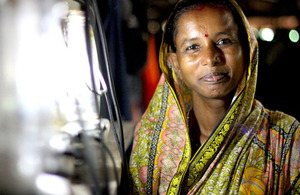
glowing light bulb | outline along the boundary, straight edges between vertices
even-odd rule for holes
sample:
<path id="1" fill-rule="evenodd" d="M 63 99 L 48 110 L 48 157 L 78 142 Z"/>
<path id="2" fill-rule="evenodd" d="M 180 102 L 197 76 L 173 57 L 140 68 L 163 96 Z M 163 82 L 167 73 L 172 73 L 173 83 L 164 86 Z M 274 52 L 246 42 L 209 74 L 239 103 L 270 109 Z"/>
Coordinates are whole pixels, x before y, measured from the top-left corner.
<path id="1" fill-rule="evenodd" d="M 299 41 L 299 35 L 298 31 L 293 29 L 293 31 L 292 29 L 289 33 L 289 39 L 293 42 L 295 43 Z"/>
<path id="2" fill-rule="evenodd" d="M 259 36 L 261 40 L 270 42 L 274 39 L 274 35 L 275 35 L 273 30 L 270 28 L 262 28 L 261 30 L 260 28 L 259 35 Z"/>

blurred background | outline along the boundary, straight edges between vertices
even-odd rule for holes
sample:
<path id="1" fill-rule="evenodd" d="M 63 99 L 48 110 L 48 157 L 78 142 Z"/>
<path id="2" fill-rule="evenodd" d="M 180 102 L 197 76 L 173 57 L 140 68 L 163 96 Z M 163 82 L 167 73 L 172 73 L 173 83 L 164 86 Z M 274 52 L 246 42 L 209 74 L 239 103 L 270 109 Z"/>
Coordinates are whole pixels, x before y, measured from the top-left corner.
<path id="1" fill-rule="evenodd" d="M 300 0 L 237 0 L 238 4 L 241 6 L 251 25 L 255 33 L 259 43 L 259 72 L 256 98 L 262 102 L 265 107 L 274 110 L 279 110 L 294 116 L 299 119 L 300 117 L 300 105 L 298 101 L 299 78 L 300 60 L 298 56 L 300 51 L 299 32 Z M 152 95 L 160 73 L 157 60 L 162 33 L 163 25 L 177 0 L 120 0 L 101 5 L 104 20 L 112 21 L 111 15 L 116 16 L 116 14 L 109 14 L 106 7 L 114 7 L 119 10 L 122 23 L 120 27 L 122 31 L 121 36 L 125 61 L 118 63 L 124 63 L 127 82 L 118 82 L 119 77 L 116 78 L 116 89 L 119 94 L 119 100 L 125 119 L 129 119 L 135 122 L 139 120 L 146 107 Z M 130 108 L 128 108 L 124 94 L 123 88 L 131 90 L 127 90 L 130 104 Z M 106 33 L 107 37 L 109 38 L 114 30 L 107 26 Z M 120 47 L 115 48 L 111 42 L 113 50 L 120 50 Z M 120 4 L 121 8 L 117 8 Z"/>

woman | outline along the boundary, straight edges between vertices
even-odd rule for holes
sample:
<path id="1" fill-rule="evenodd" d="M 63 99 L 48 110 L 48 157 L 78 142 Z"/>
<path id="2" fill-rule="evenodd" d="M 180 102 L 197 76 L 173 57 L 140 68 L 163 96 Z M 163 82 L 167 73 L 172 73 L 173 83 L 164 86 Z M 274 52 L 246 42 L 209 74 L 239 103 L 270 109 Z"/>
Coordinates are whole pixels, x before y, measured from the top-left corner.
<path id="1" fill-rule="evenodd" d="M 254 99 L 257 73 L 257 58 L 258 54 L 257 43 L 250 30 L 249 24 L 241 10 L 233 0 L 183 0 L 177 4 L 166 25 L 160 52 L 160 64 L 163 74 L 152 99 L 141 121 L 137 126 L 134 136 L 134 143 L 130 163 L 130 172 L 135 193 L 142 194 L 255 194 L 280 194 L 289 193 L 296 194 L 300 192 L 300 182 L 299 178 L 300 164 L 300 138 L 299 122 L 294 118 L 281 112 L 268 110 L 258 101 Z"/>

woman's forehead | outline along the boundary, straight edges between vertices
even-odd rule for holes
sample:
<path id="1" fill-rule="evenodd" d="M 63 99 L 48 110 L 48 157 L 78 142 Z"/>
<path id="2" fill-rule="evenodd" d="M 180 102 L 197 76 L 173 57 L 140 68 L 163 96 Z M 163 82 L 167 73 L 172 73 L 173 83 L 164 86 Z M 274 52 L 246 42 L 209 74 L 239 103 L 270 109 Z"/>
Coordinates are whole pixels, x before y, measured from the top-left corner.
<path id="1" fill-rule="evenodd" d="M 232 14 L 230 10 L 228 9 L 222 9 L 218 7 L 204 6 L 202 6 L 200 10 L 199 7 L 196 7 L 183 13 L 179 19 L 177 25 L 177 31 L 179 32 L 180 30 L 184 31 L 188 30 L 187 27 L 188 25 L 191 29 L 194 25 L 195 29 L 196 27 L 200 27 L 207 30 L 207 28 L 222 28 L 226 29 L 231 28 L 236 29 L 237 26 L 235 22 Z"/>

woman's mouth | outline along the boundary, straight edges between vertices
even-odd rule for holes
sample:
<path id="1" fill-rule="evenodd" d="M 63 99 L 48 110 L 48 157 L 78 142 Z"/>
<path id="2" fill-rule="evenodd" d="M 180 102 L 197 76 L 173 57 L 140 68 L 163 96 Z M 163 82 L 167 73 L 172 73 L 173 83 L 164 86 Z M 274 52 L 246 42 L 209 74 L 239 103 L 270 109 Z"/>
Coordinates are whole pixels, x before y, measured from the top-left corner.
<path id="1" fill-rule="evenodd" d="M 199 79 L 202 81 L 208 82 L 211 83 L 219 83 L 223 81 L 228 79 L 229 78 L 228 73 L 214 72 L 215 73 L 210 73 Z"/>

